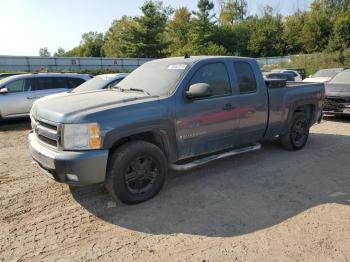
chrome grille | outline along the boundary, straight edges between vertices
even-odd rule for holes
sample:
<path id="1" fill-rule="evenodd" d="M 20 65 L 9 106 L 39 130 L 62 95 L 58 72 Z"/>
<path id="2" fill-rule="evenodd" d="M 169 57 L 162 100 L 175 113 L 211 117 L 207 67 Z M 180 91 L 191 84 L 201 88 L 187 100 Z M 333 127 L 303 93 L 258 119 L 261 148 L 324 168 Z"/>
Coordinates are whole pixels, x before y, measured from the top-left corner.
<path id="1" fill-rule="evenodd" d="M 33 131 L 36 135 L 40 141 L 51 146 L 55 147 L 59 147 L 60 139 L 60 129 L 59 125 L 55 125 L 50 123 L 35 119 L 34 117 L 31 117 L 31 123 Z"/>

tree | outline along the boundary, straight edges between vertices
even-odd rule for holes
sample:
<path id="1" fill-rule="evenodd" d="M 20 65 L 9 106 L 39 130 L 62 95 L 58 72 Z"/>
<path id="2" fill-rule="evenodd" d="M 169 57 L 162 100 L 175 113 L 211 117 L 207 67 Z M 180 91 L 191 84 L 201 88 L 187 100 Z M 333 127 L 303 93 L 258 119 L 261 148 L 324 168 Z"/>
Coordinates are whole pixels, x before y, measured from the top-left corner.
<path id="1" fill-rule="evenodd" d="M 311 6 L 311 11 L 306 14 L 303 28 L 302 33 L 303 36 L 301 40 L 304 50 L 308 53 L 321 52 L 327 47 L 332 30 L 332 22 L 331 18 L 327 13 L 327 12 L 318 1 L 314 1 Z"/>
<path id="2" fill-rule="evenodd" d="M 247 13 L 247 11 L 248 5 L 246 0 L 222 0 L 221 3 L 220 20 L 221 24 L 225 25 L 229 24 L 232 25 L 238 21 L 242 21 L 245 17 Z"/>
<path id="3" fill-rule="evenodd" d="M 80 45 L 65 53 L 65 56 L 70 56 L 75 57 L 73 56 L 90 57 L 103 57 L 104 55 L 103 50 L 104 40 L 103 33 L 94 32 L 90 32 L 88 33 L 84 33 L 82 36 L 82 40 L 80 41 Z"/>
<path id="4" fill-rule="evenodd" d="M 169 53 L 172 55 L 184 55 L 180 53 L 182 49 L 188 42 L 188 37 L 189 31 L 191 27 L 191 14 L 187 7 L 180 7 L 180 8 L 176 10 L 173 18 L 168 24 L 168 34 L 169 42 L 171 42 L 169 49 Z"/>
<path id="5" fill-rule="evenodd" d="M 250 56 L 251 52 L 248 48 L 248 44 L 252 33 L 251 30 L 253 23 L 255 23 L 255 18 L 250 17 L 242 21 L 238 21 L 232 25 L 230 24 L 221 24 L 218 29 L 218 33 L 215 38 L 215 42 L 223 47 L 227 50 L 227 54 L 231 55 L 240 56 Z"/>
<path id="6" fill-rule="evenodd" d="M 65 50 L 61 47 L 59 47 L 57 51 L 57 52 L 54 53 L 55 58 L 56 57 L 60 57 L 65 56 Z"/>
<path id="7" fill-rule="evenodd" d="M 334 23 L 333 29 L 333 33 L 329 44 L 331 49 L 334 50 L 343 50 L 347 48 L 350 48 L 350 17 L 349 13 L 343 13 L 338 16 Z"/>
<path id="8" fill-rule="evenodd" d="M 194 18 L 192 19 L 191 26 L 188 36 L 189 39 L 188 44 L 180 51 L 184 54 L 197 55 L 223 55 L 227 54 L 227 50 L 217 41 L 218 32 L 218 28 L 213 19 L 216 15 L 213 13 L 214 5 L 211 1 L 207 0 L 198 0 L 198 11 L 193 11 Z"/>
<path id="9" fill-rule="evenodd" d="M 284 25 L 283 38 L 286 44 L 287 52 L 290 54 L 295 54 L 304 52 L 303 48 L 303 44 L 302 37 L 303 39 L 303 34 L 302 34 L 305 21 L 306 12 L 298 11 L 292 15 L 286 17 L 285 20 Z"/>
<path id="10" fill-rule="evenodd" d="M 42 57 L 50 57 L 51 55 L 51 53 L 49 52 L 47 47 L 43 47 L 39 49 L 39 56 Z"/>
<path id="11" fill-rule="evenodd" d="M 284 55 L 286 52 L 285 43 L 282 38 L 283 32 L 283 25 L 282 16 L 278 14 L 275 16 L 273 15 L 273 11 L 271 7 L 265 7 L 264 16 L 260 18 L 256 17 L 252 18 L 252 22 L 250 27 L 251 33 L 248 45 L 248 50 L 250 50 L 252 56 L 275 56 Z"/>
<path id="12" fill-rule="evenodd" d="M 132 40 L 132 28 L 137 27 L 137 22 L 131 17 L 127 16 L 123 16 L 120 20 L 115 20 L 112 24 L 106 33 L 105 38 L 105 43 L 103 47 L 104 53 L 106 56 L 115 57 L 126 57 L 133 56 L 133 52 L 130 47 L 133 45 Z"/>
<path id="13" fill-rule="evenodd" d="M 155 2 L 150 0 L 145 2 L 141 9 L 143 15 L 135 18 L 136 24 L 131 27 L 130 38 L 132 44 L 130 47 L 129 52 L 130 56 L 135 57 L 158 58 L 166 56 L 166 52 L 170 43 L 167 40 L 165 35 L 166 31 L 167 22 L 170 14 L 172 13 L 172 9 L 163 6 L 162 2 Z"/>

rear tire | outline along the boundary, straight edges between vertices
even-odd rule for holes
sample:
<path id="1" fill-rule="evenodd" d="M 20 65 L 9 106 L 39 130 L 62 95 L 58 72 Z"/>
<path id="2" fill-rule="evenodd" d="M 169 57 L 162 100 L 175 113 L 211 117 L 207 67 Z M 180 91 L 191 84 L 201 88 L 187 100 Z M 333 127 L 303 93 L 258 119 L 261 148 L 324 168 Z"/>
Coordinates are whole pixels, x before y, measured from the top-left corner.
<path id="1" fill-rule="evenodd" d="M 289 126 L 288 131 L 285 135 L 280 135 L 280 141 L 283 148 L 293 151 L 300 150 L 306 145 L 309 135 L 309 130 L 310 126 L 309 121 L 305 113 L 301 112 L 296 112 L 293 116 L 291 122 Z"/>
<path id="2" fill-rule="evenodd" d="M 167 160 L 164 154 L 159 147 L 151 143 L 143 141 L 133 141 L 122 145 L 114 152 L 110 158 L 107 172 L 107 176 L 105 184 L 107 189 L 113 198 L 117 199 L 126 204 L 135 204 L 143 202 L 155 196 L 161 189 L 164 183 L 168 169 Z"/>

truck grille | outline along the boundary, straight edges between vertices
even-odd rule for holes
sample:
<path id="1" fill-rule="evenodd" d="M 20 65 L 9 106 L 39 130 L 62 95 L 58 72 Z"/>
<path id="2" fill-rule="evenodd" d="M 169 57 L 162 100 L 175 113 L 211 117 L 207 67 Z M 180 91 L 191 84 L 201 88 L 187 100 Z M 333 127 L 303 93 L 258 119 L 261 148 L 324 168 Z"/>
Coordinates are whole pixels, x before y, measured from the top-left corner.
<path id="1" fill-rule="evenodd" d="M 53 147 L 59 147 L 60 141 L 60 126 L 38 120 L 33 117 L 31 119 L 31 123 L 33 131 L 38 138 L 38 139 L 44 143 Z"/>
<path id="2" fill-rule="evenodd" d="M 347 109 L 350 105 L 350 98 L 329 97 L 328 97 L 325 99 L 324 110 L 327 111 L 332 111 L 339 112 L 343 112 L 346 107 Z"/>

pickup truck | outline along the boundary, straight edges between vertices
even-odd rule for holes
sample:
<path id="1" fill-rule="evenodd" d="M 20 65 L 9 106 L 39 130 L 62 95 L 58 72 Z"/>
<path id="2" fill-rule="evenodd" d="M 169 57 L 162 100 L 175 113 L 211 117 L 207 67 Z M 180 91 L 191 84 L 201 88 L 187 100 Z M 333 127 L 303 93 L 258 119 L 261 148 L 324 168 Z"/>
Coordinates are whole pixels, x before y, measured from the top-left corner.
<path id="1" fill-rule="evenodd" d="M 197 167 L 217 159 L 260 149 L 259 141 L 279 136 L 282 146 L 289 150 L 301 150 L 308 140 L 310 126 L 321 120 L 325 93 L 324 84 L 316 83 L 287 83 L 283 80 L 265 81 L 256 60 L 248 58 L 230 57 L 185 57 L 154 60 L 139 67 L 111 90 L 59 94 L 40 99 L 34 104 L 30 114 L 33 131 L 29 136 L 29 147 L 33 158 L 48 175 L 56 180 L 73 186 L 104 183 L 111 196 L 127 204 L 135 204 L 150 199 L 161 190 L 169 168 L 178 171 L 182 171 Z"/>

